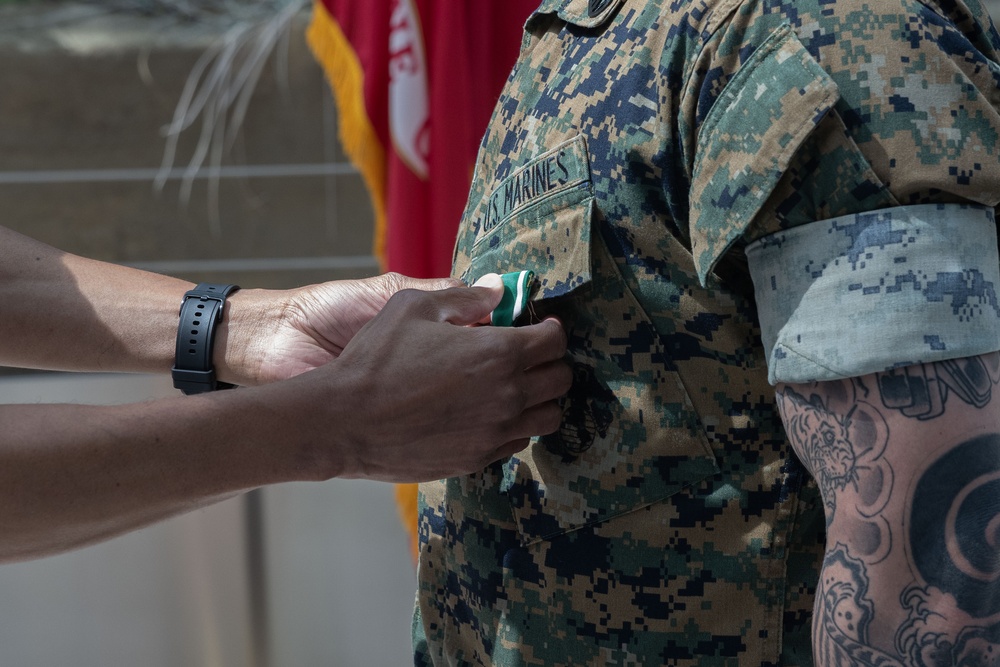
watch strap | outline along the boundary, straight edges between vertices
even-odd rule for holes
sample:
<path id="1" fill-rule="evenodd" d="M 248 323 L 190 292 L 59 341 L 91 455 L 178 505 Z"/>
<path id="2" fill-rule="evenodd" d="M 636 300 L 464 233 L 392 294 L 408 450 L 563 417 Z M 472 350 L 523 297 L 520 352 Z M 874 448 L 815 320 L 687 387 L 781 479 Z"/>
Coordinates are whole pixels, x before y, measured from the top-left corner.
<path id="1" fill-rule="evenodd" d="M 231 388 L 235 385 L 217 381 L 212 356 L 216 327 L 223 319 L 226 298 L 240 288 L 236 285 L 200 283 L 193 289 L 186 292 L 180 307 L 174 366 L 172 371 L 173 385 L 187 395 Z"/>

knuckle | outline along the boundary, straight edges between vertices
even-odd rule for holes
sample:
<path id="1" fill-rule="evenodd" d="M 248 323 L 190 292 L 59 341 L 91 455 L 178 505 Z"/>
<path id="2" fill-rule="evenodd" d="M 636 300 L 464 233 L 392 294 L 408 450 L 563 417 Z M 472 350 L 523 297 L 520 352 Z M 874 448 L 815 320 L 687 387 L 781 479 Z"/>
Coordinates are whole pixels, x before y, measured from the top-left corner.
<path id="1" fill-rule="evenodd" d="M 407 278 L 401 274 L 396 272 L 388 272 L 380 276 L 387 286 L 396 290 L 402 289 L 408 282 Z"/>
<path id="2" fill-rule="evenodd" d="M 563 416 L 561 407 L 554 401 L 537 407 L 535 411 L 535 423 L 532 425 L 536 435 L 547 435 L 555 432 L 560 428 Z"/>
<path id="3" fill-rule="evenodd" d="M 506 360 L 511 361 L 520 362 L 521 350 L 522 348 L 516 344 L 512 337 L 504 334 L 509 334 L 511 330 L 501 329 L 494 330 L 500 335 L 495 337 L 497 339 L 494 343 L 497 353 Z"/>
<path id="4" fill-rule="evenodd" d="M 508 372 L 510 368 L 520 363 L 520 346 L 516 345 L 511 335 L 514 330 L 486 326 L 471 328 L 471 334 L 475 336 L 479 345 L 484 349 L 489 349 L 490 370 L 498 374 Z"/>
<path id="5" fill-rule="evenodd" d="M 503 385 L 497 393 L 496 398 L 497 412 L 498 420 L 504 422 L 511 420 L 517 419 L 523 412 L 528 400 L 526 391 L 514 382 L 508 382 Z"/>
<path id="6" fill-rule="evenodd" d="M 551 319 L 545 321 L 545 327 L 543 330 L 546 342 L 551 346 L 553 357 L 559 357 L 566 353 L 568 345 L 568 340 L 567 335 L 562 325 L 558 320 Z"/>
<path id="7" fill-rule="evenodd" d="M 519 404 L 521 400 L 520 393 L 514 387 L 509 387 L 503 391 L 498 401 L 498 415 L 499 419 L 504 421 L 512 419 L 520 414 Z"/>
<path id="8" fill-rule="evenodd" d="M 558 321 L 555 327 L 558 344 L 558 347 L 560 351 L 560 356 L 566 352 L 568 347 L 568 336 L 566 331 L 562 325 Z"/>
<path id="9" fill-rule="evenodd" d="M 574 375 L 572 365 L 566 362 L 559 362 L 556 367 L 558 372 L 557 381 L 557 385 L 560 394 L 565 394 L 571 389 L 574 379 Z"/>
<path id="10" fill-rule="evenodd" d="M 421 308 L 421 293 L 417 290 L 404 288 L 394 293 L 391 299 L 393 301 L 405 310 L 411 310 Z"/>

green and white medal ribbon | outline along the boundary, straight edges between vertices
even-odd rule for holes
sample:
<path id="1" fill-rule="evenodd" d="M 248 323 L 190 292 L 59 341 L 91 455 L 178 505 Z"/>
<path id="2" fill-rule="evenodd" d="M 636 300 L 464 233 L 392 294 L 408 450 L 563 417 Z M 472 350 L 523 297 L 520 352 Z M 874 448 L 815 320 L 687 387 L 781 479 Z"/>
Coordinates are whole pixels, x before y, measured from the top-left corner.
<path id="1" fill-rule="evenodd" d="M 493 326 L 512 326 L 528 305 L 530 294 L 534 279 L 534 272 L 526 270 L 524 271 L 507 273 L 500 276 L 503 285 L 504 291 L 500 304 L 492 311 L 490 321 Z"/>

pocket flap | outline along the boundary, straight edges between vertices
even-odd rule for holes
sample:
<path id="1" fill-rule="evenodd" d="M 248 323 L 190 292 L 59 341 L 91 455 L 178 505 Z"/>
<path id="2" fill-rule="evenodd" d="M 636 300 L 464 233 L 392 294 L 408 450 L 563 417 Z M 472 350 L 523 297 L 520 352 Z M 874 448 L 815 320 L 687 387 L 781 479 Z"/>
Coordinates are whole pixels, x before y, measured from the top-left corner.
<path id="1" fill-rule="evenodd" d="M 586 144 L 583 137 L 578 137 L 547 152 L 505 178 L 491 195 L 479 222 L 480 234 L 471 251 L 470 264 L 461 278 L 470 285 L 482 276 L 504 266 L 506 272 L 528 268 L 535 272 L 539 284 L 532 300 L 563 296 L 590 282 L 592 278 L 590 250 L 593 199 L 590 184 Z"/>
<path id="2" fill-rule="evenodd" d="M 621 5 L 624 0 L 545 0 L 532 17 L 543 14 L 557 14 L 562 21 L 584 28 L 593 28 L 603 25 Z"/>
<path id="3" fill-rule="evenodd" d="M 692 174 L 690 227 L 692 250 L 702 285 L 717 262 L 754 219 L 778 183 L 798 149 L 839 98 L 839 92 L 833 80 L 811 56 L 788 25 L 784 25 L 769 36 L 729 81 L 699 130 Z"/>

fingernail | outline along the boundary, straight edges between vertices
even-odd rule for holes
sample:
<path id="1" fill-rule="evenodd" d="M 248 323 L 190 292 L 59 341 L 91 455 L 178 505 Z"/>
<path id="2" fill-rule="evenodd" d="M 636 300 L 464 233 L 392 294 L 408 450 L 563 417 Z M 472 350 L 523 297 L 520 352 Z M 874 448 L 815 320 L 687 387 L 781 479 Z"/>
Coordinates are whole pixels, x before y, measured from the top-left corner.
<path id="1" fill-rule="evenodd" d="M 483 287 L 495 289 L 503 287 L 503 281 L 499 274 L 495 273 L 488 273 L 479 278 L 473 285 L 475 287 Z"/>

